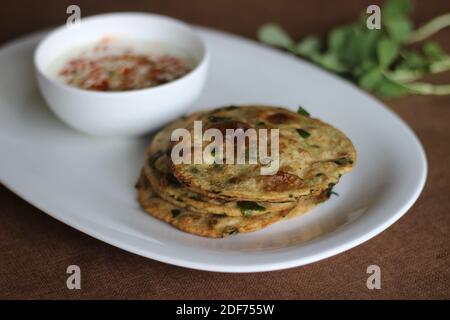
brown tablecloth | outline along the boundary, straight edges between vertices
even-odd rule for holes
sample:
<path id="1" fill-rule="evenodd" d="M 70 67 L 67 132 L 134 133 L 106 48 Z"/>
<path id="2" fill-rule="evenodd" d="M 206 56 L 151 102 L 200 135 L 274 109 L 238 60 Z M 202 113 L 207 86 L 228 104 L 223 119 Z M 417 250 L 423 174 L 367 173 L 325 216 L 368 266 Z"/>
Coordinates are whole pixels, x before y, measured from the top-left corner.
<path id="1" fill-rule="evenodd" d="M 53 219 L 18 197 L 0 185 L 0 298 L 90 298 L 203 299 L 292 299 L 317 298 L 321 299 L 424 298 L 450 298 L 450 97 L 435 97 L 415 96 L 385 102 L 408 123 L 418 135 L 426 150 L 429 163 L 428 179 L 424 190 L 414 207 L 394 225 L 373 239 L 347 252 L 310 265 L 282 271 L 250 274 L 231 274 L 204 272 L 172 266 L 131 254 L 94 239 Z M 253 38 L 258 26 L 267 21 L 281 22 L 296 38 L 311 33 L 322 34 L 335 25 L 349 21 L 370 4 L 380 1 L 334 1 L 322 0 L 300 1 L 293 0 L 211 1 L 99 1 L 77 1 L 82 10 L 82 16 L 100 12 L 141 10 L 171 15 L 189 22 L 225 30 Z M 32 31 L 64 22 L 66 18 L 65 9 L 72 1 L 10 1 L 1 7 L 0 43 Z M 417 24 L 444 12 L 450 12 L 450 2 L 438 0 L 417 1 L 414 18 Z M 66 286 L 66 267 L 73 263 L 82 267 L 82 290 L 68 290 Z M 373 264 L 380 265 L 382 273 L 382 290 L 368 290 L 366 286 L 366 267 Z M 450 52 L 450 29 L 436 37 Z M 446 73 L 440 80 L 450 82 L 450 74 Z"/>

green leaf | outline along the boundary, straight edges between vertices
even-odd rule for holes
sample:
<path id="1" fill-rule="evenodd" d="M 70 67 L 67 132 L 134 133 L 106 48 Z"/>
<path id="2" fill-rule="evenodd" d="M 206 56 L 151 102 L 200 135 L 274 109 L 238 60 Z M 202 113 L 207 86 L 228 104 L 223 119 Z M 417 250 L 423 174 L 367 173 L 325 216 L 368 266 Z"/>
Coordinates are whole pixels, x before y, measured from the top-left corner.
<path id="1" fill-rule="evenodd" d="M 362 57 L 363 55 L 364 60 L 371 60 L 376 61 L 377 57 L 377 53 L 376 49 L 379 41 L 380 41 L 382 35 L 380 30 L 374 29 L 372 30 L 367 30 L 364 35 L 363 40 Z"/>
<path id="2" fill-rule="evenodd" d="M 298 133 L 301 137 L 305 139 L 309 137 L 311 134 L 307 131 L 303 129 L 296 129 Z"/>
<path id="3" fill-rule="evenodd" d="M 365 37 L 364 33 L 354 27 L 349 34 L 345 45 L 342 49 L 340 56 L 340 59 L 345 65 L 350 67 L 357 66 L 364 60 L 365 42 Z"/>
<path id="4" fill-rule="evenodd" d="M 411 33 L 412 29 L 412 22 L 406 17 L 400 16 L 395 18 L 385 19 L 384 24 L 386 28 L 389 35 L 393 41 L 400 43 L 405 42 L 409 37 Z"/>
<path id="5" fill-rule="evenodd" d="M 348 72 L 348 68 L 339 60 L 338 56 L 330 52 L 328 52 L 325 54 L 313 57 L 312 60 L 316 63 L 320 65 L 324 68 L 336 73 Z"/>
<path id="6" fill-rule="evenodd" d="M 273 23 L 263 25 L 258 32 L 258 39 L 263 42 L 269 45 L 275 46 L 287 49 L 291 48 L 294 42 L 288 34 L 278 25 Z"/>
<path id="7" fill-rule="evenodd" d="M 400 67 L 406 69 L 418 69 L 426 67 L 428 64 L 428 60 L 419 53 L 415 51 L 407 51 L 403 50 L 401 54 L 403 58 L 403 62 L 401 63 Z"/>
<path id="8" fill-rule="evenodd" d="M 408 91 L 405 87 L 400 84 L 389 79 L 384 77 L 377 87 L 377 92 L 380 96 L 388 98 L 389 97 L 399 97 L 404 95 L 408 93 Z"/>
<path id="9" fill-rule="evenodd" d="M 410 0 L 389 0 L 385 2 L 385 3 L 382 7 L 382 18 L 392 18 L 400 16 L 409 14 L 412 10 L 413 8 L 412 1 Z"/>
<path id="10" fill-rule="evenodd" d="M 386 38 L 383 38 L 378 44 L 377 49 L 378 61 L 381 68 L 388 68 L 391 63 L 397 58 L 399 52 L 398 45 L 392 41 Z"/>
<path id="11" fill-rule="evenodd" d="M 247 217 L 252 215 L 252 211 L 264 211 L 267 209 L 255 202 L 251 201 L 238 201 L 237 204 L 242 214 Z"/>
<path id="12" fill-rule="evenodd" d="M 376 60 L 367 59 L 362 62 L 361 67 L 362 71 L 367 72 L 373 69 L 373 68 L 378 66 L 378 64 Z M 376 51 L 375 49 L 375 53 L 376 55 Z"/>
<path id="13" fill-rule="evenodd" d="M 349 36 L 350 36 L 351 31 L 349 27 L 345 26 L 346 27 L 339 27 L 334 29 L 330 32 L 328 36 L 327 41 L 328 50 L 339 54 L 343 47 L 345 46 Z"/>
<path id="14" fill-rule="evenodd" d="M 367 60 L 373 60 L 375 61 L 377 57 L 376 52 L 376 48 L 382 33 L 378 30 L 358 29 L 353 29 L 349 36 L 345 45 L 342 51 L 342 55 L 341 60 L 348 65 L 355 66 L 361 66 L 361 62 L 362 63 Z"/>
<path id="15" fill-rule="evenodd" d="M 379 30 L 368 30 L 359 37 L 359 47 L 357 53 L 355 57 L 357 63 L 353 66 L 352 71 L 353 76 L 358 79 L 378 65 L 377 56 L 377 47 L 381 34 Z"/>
<path id="16" fill-rule="evenodd" d="M 320 39 L 316 36 L 307 36 L 298 43 L 295 49 L 296 53 L 306 57 L 311 58 L 319 54 L 320 49 L 321 45 Z"/>
<path id="17" fill-rule="evenodd" d="M 383 74 L 381 70 L 377 67 L 372 69 L 363 75 L 359 80 L 359 86 L 366 90 L 372 90 L 381 82 L 383 78 Z"/>
<path id="18" fill-rule="evenodd" d="M 310 115 L 310 113 L 301 106 L 299 106 L 297 112 L 299 114 L 309 117 Z"/>
<path id="19" fill-rule="evenodd" d="M 437 43 L 433 42 L 428 42 L 430 43 L 426 43 L 423 47 L 423 50 L 426 55 L 430 60 L 435 61 L 439 61 L 443 59 L 447 56 L 445 52 Z"/>

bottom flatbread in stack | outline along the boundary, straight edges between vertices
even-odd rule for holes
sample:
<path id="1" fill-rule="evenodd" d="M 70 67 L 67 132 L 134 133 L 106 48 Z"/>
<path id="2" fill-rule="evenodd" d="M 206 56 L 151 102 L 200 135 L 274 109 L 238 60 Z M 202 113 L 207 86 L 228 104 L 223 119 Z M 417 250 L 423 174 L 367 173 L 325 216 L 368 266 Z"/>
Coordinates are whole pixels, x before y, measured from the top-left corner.
<path id="1" fill-rule="evenodd" d="M 278 212 L 259 215 L 252 217 L 238 216 L 240 217 L 232 216 L 195 212 L 185 208 L 178 207 L 163 199 L 156 194 L 147 178 L 142 172 L 136 187 L 138 191 L 138 200 L 143 209 L 148 213 L 153 216 L 172 225 L 182 231 L 201 236 L 215 238 L 221 238 L 233 234 L 251 232 L 259 230 L 281 220 L 294 217 L 303 214 L 328 198 L 326 194 L 306 198 L 298 202 L 294 208 Z"/>

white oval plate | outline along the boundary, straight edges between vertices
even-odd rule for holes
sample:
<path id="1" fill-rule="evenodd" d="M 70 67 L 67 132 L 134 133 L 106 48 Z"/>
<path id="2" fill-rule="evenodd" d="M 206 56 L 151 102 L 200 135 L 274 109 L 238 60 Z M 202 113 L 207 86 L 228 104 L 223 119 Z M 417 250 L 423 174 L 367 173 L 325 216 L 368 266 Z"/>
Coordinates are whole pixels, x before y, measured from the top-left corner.
<path id="1" fill-rule="evenodd" d="M 135 200 L 136 194 L 133 186 L 144 160 L 144 151 L 150 137 L 130 140 L 102 139 L 86 136 L 67 127 L 55 118 L 46 107 L 36 88 L 32 65 L 32 52 L 44 33 L 32 35 L 4 46 L 0 51 L 0 180 L 8 187 L 26 200 L 53 217 L 87 234 L 130 252 L 175 265 L 204 270 L 230 272 L 249 272 L 275 270 L 303 265 L 340 253 L 370 239 L 391 225 L 411 207 L 421 192 L 426 178 L 427 164 L 422 146 L 414 134 L 402 121 L 379 102 L 346 82 L 294 57 L 229 34 L 197 28 L 211 51 L 211 70 L 204 93 L 193 109 L 234 104 L 259 103 L 290 106 L 294 111 L 300 104 L 317 117 L 339 128 L 351 138 L 358 152 L 358 160 L 354 171 L 344 176 L 336 189 L 339 194 L 306 215 L 276 224 L 258 232 L 233 236 L 225 239 L 207 239 L 183 233 L 144 213 Z"/>

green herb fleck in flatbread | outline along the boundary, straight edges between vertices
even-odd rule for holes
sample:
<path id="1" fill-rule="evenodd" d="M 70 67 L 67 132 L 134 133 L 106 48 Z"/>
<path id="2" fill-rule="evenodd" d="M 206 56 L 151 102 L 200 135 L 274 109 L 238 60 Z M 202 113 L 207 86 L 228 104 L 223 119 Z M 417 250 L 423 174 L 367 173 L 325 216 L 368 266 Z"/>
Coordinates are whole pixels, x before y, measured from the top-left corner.
<path id="1" fill-rule="evenodd" d="M 253 210 L 254 211 L 264 211 L 267 209 L 255 202 L 251 201 L 238 201 L 237 204 L 241 211 L 244 216 L 251 216 Z"/>
<path id="2" fill-rule="evenodd" d="M 177 209 L 172 209 L 174 210 L 171 210 L 172 217 L 175 218 L 181 214 L 181 211 Z"/>
<path id="3" fill-rule="evenodd" d="M 298 107 L 297 113 L 308 117 L 310 116 L 310 113 L 301 106 L 299 106 L 299 109 Z"/>
<path id="4" fill-rule="evenodd" d="M 303 138 L 305 138 L 305 139 L 309 137 L 311 134 L 307 131 L 303 129 L 297 129 L 298 134 Z"/>
<path id="5" fill-rule="evenodd" d="M 227 117 L 216 116 L 214 115 L 210 115 L 208 118 L 209 121 L 213 123 L 221 122 L 229 120 L 231 120 Z"/>
<path id="6" fill-rule="evenodd" d="M 332 194 L 333 195 L 339 196 L 339 194 L 333 191 L 333 189 L 335 185 L 335 183 L 329 183 L 327 190 L 326 188 L 326 193 L 329 198 Z"/>
<path id="7" fill-rule="evenodd" d="M 352 164 L 353 164 L 353 161 L 351 159 L 347 158 L 341 158 L 333 160 L 333 162 L 339 165 Z"/>
<path id="8" fill-rule="evenodd" d="M 149 157 L 148 162 L 150 167 L 154 168 L 155 163 L 160 157 L 164 155 L 164 152 L 160 150 L 154 153 Z"/>
<path id="9" fill-rule="evenodd" d="M 181 185 L 177 178 L 171 173 L 166 173 L 165 177 L 167 181 L 170 185 L 177 186 Z"/>

